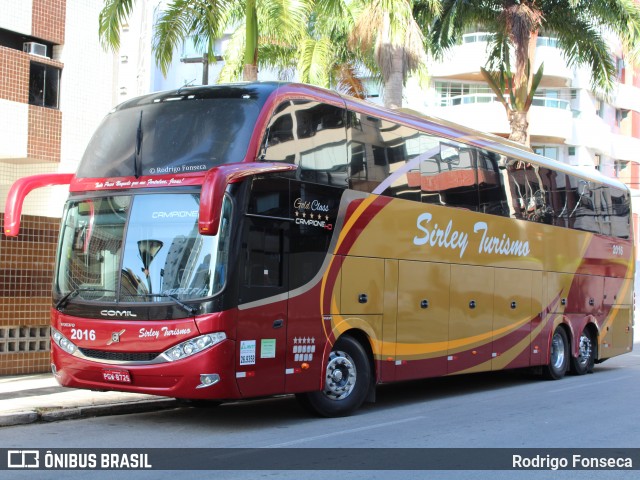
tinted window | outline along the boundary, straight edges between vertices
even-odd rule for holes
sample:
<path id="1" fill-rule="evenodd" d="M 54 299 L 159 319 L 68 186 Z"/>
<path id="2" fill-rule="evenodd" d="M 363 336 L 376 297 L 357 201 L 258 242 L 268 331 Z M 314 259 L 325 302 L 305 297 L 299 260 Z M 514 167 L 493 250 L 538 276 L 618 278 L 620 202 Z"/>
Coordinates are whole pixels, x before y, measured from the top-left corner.
<path id="1" fill-rule="evenodd" d="M 607 187 L 608 189 L 609 200 L 608 211 L 608 219 L 611 224 L 611 235 L 622 238 L 630 238 L 630 232 L 631 214 L 630 197 L 628 192 L 612 187 Z"/>
<path id="2" fill-rule="evenodd" d="M 509 216 L 510 212 L 505 189 L 503 175 L 499 167 L 500 156 L 492 152 L 475 149 L 478 178 L 479 199 L 481 212 L 502 216 Z"/>
<path id="3" fill-rule="evenodd" d="M 385 195 L 426 203 L 458 207 L 476 211 L 479 203 L 476 165 L 478 158 L 489 155 L 472 148 L 381 119 L 354 112 L 349 132 L 350 136 L 350 184 L 353 189 L 369 192 L 381 191 Z M 504 195 L 491 190 L 501 188 L 499 177 L 494 173 L 498 165 L 483 159 L 483 186 L 487 203 L 497 201 L 499 205 Z M 495 196 L 495 200 L 490 199 L 491 195 Z"/>
<path id="4" fill-rule="evenodd" d="M 247 261 L 245 265 L 244 280 L 244 285 L 248 287 L 282 287 L 284 278 L 283 263 L 284 230 L 266 222 L 253 220 L 249 223 L 247 235 Z"/>
<path id="5" fill-rule="evenodd" d="M 29 104 L 57 109 L 59 105 L 59 95 L 60 69 L 56 67 L 35 62 L 30 62 L 29 87 Z"/>
<path id="6" fill-rule="evenodd" d="M 552 194 L 552 180 L 550 175 L 555 173 L 536 165 L 521 161 L 509 159 L 507 169 L 513 205 L 513 214 L 515 218 L 524 219 L 540 223 L 553 224 L 555 213 L 551 202 Z"/>
<path id="7" fill-rule="evenodd" d="M 239 162 L 244 159 L 259 111 L 256 101 L 250 98 L 185 99 L 166 101 L 118 110 L 105 118 L 88 145 L 78 171 L 78 176 L 91 178 L 106 177 L 134 176 L 137 163 L 139 175 L 176 174 L 204 171 L 221 164 Z"/>
<path id="8" fill-rule="evenodd" d="M 410 135 L 416 132 L 391 122 L 371 116 L 356 112 L 351 112 L 348 132 L 349 142 L 349 187 L 356 190 L 371 192 L 395 170 L 405 163 L 407 156 L 406 144 L 403 135 Z"/>
<path id="9" fill-rule="evenodd" d="M 630 204 L 628 192 L 612 187 L 596 183 L 568 174 L 520 161 L 510 160 L 507 169 L 512 201 L 513 211 L 512 215 L 517 218 L 600 234 L 628 238 L 630 230 Z"/>
<path id="10" fill-rule="evenodd" d="M 346 145 L 345 114 L 344 109 L 311 101 L 288 101 L 278 107 L 269 125 L 264 141 L 263 161 L 293 163 L 299 166 L 295 177 L 305 181 L 344 188 L 347 186 L 348 170 Z"/>

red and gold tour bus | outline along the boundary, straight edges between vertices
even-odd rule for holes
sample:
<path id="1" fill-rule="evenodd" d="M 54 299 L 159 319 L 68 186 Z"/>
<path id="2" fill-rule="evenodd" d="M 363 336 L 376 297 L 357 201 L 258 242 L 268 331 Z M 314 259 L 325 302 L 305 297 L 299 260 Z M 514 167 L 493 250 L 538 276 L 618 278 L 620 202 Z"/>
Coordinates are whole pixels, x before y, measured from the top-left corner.
<path id="1" fill-rule="evenodd" d="M 106 117 L 91 140 L 76 173 L 27 177 L 15 183 L 7 201 L 5 235 L 18 235 L 21 204 L 28 191 L 44 185 L 69 184 L 70 193 L 62 220 L 53 287 L 52 320 L 52 371 L 62 386 L 145 393 L 191 400 L 195 404 L 278 394 L 296 394 L 305 406 L 323 416 L 347 415 L 375 396 L 375 384 L 455 374 L 532 367 L 550 379 L 591 372 L 595 363 L 632 350 L 634 257 L 629 190 L 618 181 L 540 157 L 503 139 L 409 112 L 387 110 L 322 89 L 298 84 L 261 83 L 186 88 L 143 96 L 121 104 Z"/>

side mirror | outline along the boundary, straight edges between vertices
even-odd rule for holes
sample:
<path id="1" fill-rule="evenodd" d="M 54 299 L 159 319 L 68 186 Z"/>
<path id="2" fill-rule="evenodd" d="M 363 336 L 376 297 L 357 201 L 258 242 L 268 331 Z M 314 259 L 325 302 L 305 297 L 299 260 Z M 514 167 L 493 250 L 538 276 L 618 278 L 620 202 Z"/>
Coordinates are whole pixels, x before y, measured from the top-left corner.
<path id="1" fill-rule="evenodd" d="M 19 235 L 21 213 L 25 197 L 32 191 L 39 188 L 58 185 L 69 185 L 74 177 L 73 173 L 58 173 L 54 174 L 44 174 L 31 176 L 22 178 L 13 183 L 6 198 L 4 218 L 4 232 L 7 237 L 15 237 Z"/>
<path id="2" fill-rule="evenodd" d="M 223 165 L 210 169 L 205 176 L 201 191 L 200 200 L 198 228 L 200 234 L 212 236 L 217 235 L 221 216 L 221 211 L 224 195 L 228 185 L 239 181 L 249 176 L 297 170 L 297 165 L 291 164 L 263 163 L 239 163 L 241 164 Z"/>

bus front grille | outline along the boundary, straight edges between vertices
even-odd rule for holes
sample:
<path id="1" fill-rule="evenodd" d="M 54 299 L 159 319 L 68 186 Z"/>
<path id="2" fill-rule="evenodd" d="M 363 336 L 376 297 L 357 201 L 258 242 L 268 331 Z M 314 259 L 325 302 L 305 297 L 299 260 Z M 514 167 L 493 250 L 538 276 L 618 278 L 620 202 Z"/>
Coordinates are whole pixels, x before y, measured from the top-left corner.
<path id="1" fill-rule="evenodd" d="M 103 360 L 123 362 L 149 362 L 155 360 L 160 353 L 158 352 L 116 352 L 79 348 L 80 351 L 85 357 L 94 359 Z"/>

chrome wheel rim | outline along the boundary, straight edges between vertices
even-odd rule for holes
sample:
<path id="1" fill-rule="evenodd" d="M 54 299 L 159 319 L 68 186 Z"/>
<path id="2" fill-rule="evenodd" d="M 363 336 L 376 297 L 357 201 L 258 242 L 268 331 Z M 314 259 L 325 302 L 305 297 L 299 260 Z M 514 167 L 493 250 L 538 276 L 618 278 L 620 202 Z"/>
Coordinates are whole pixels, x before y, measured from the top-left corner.
<path id="1" fill-rule="evenodd" d="M 355 363 L 349 355 L 341 351 L 332 351 L 329 357 L 329 361 L 326 369 L 324 394 L 330 399 L 335 400 L 341 400 L 349 396 L 352 392 L 355 386 L 357 373 Z"/>
<path id="2" fill-rule="evenodd" d="M 565 360 L 565 346 L 561 334 L 558 332 L 554 334 L 552 341 L 551 360 L 551 365 L 555 370 L 559 370 L 563 367 Z"/>
<path id="3" fill-rule="evenodd" d="M 587 334 L 583 333 L 580 338 L 579 347 L 579 351 L 578 362 L 582 367 L 586 366 L 589 362 L 591 358 L 593 352 L 592 343 L 590 338 Z"/>

